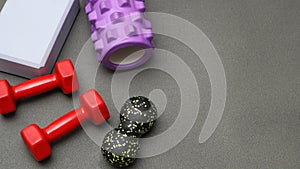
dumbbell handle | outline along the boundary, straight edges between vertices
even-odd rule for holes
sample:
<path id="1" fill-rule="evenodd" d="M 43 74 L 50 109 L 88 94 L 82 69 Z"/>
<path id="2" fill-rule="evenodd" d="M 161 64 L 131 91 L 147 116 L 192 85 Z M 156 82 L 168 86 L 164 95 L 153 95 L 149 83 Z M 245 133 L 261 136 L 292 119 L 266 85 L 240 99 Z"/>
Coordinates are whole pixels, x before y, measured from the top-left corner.
<path id="1" fill-rule="evenodd" d="M 14 96 L 15 100 L 19 100 L 21 99 L 30 97 L 35 96 L 58 87 L 59 86 L 59 82 L 57 78 L 55 73 L 53 74 L 47 75 L 32 79 L 17 85 L 12 87 L 12 89 Z"/>
<path id="2" fill-rule="evenodd" d="M 79 127 L 81 122 L 83 122 L 89 119 L 88 113 L 86 113 L 82 107 L 79 108 L 74 110 L 64 115 L 53 122 L 43 129 L 44 134 L 49 142 L 52 142 L 62 137 Z"/>

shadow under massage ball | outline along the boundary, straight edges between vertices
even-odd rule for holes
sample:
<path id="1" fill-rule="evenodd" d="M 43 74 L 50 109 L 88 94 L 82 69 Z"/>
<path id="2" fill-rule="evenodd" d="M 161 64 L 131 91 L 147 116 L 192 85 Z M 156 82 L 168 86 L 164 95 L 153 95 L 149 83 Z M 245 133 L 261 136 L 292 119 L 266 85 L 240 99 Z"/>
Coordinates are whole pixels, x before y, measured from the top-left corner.
<path id="1" fill-rule="evenodd" d="M 156 107 L 153 102 L 148 99 L 148 98 L 141 96 L 136 96 L 127 100 L 124 104 L 121 109 L 120 116 L 120 122 L 119 127 L 123 133 L 125 133 L 132 136 L 141 137 L 145 134 L 149 132 L 154 125 L 156 121 L 157 117 L 157 111 Z"/>
<path id="2" fill-rule="evenodd" d="M 91 39 L 97 52 L 98 60 L 105 66 L 113 70 L 117 69 L 120 70 L 126 70 L 138 67 L 144 63 L 150 58 L 154 47 L 152 31 L 152 26 L 150 22 L 146 17 L 144 13 L 145 11 L 145 7 L 144 0 L 86 0 L 86 5 L 85 9 L 92 29 Z"/>
<path id="3" fill-rule="evenodd" d="M 121 168 L 122 167 L 127 167 L 133 163 L 135 161 L 137 153 L 139 149 L 139 142 L 138 138 L 129 136 L 121 132 L 120 129 L 113 129 L 113 130 L 106 134 L 105 138 L 104 138 L 101 150 L 105 160 L 111 164 L 112 166 Z"/>

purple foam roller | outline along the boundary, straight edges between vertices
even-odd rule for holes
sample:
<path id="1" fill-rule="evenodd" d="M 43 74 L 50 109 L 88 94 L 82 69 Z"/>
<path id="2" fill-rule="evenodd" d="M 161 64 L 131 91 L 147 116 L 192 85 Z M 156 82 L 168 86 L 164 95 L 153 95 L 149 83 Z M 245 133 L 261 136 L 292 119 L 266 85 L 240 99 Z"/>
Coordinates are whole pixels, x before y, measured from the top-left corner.
<path id="1" fill-rule="evenodd" d="M 91 37 L 98 56 L 98 60 L 107 67 L 111 69 L 125 70 L 137 67 L 143 64 L 150 58 L 152 49 L 154 48 L 151 22 L 144 15 L 145 7 L 144 0 L 86 0 L 86 12 L 91 25 L 92 32 Z"/>

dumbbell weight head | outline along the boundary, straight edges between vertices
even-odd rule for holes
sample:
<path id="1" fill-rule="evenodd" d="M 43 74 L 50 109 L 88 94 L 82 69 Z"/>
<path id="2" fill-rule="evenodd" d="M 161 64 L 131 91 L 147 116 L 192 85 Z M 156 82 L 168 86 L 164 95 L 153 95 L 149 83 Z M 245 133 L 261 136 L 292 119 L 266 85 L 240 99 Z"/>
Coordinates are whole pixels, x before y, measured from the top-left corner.
<path id="1" fill-rule="evenodd" d="M 125 133 L 129 135 L 133 135 L 137 137 L 140 137 L 145 134 L 149 132 L 154 125 L 156 121 L 157 115 L 157 111 L 156 107 L 153 102 L 148 99 L 148 98 L 141 96 L 136 96 L 127 100 L 124 104 L 121 109 L 120 116 L 120 122 L 119 127 L 123 133 Z"/>
<path id="2" fill-rule="evenodd" d="M 48 142 L 47 138 L 45 135 L 45 134 L 41 128 L 35 124 L 32 124 L 21 131 L 21 135 L 24 142 L 24 143 L 28 149 L 38 162 L 39 161 L 40 161 L 51 155 L 51 151 L 50 142 Z"/>
<path id="3" fill-rule="evenodd" d="M 107 107 L 104 101 L 100 95 L 94 90 L 91 90 L 80 96 L 79 101 L 80 99 L 80 104 L 83 109 L 86 114 L 87 112 L 88 118 L 89 120 L 96 125 L 98 125 L 102 123 L 106 120 L 110 118 L 110 115 Z M 81 122 L 84 116 L 83 116 L 78 113 L 77 112 L 78 118 Z"/>
<path id="4" fill-rule="evenodd" d="M 74 67 L 71 61 L 69 60 L 65 60 L 56 64 L 55 69 L 56 78 L 59 80 L 61 89 L 65 94 L 69 94 L 73 92 L 78 90 L 79 86 L 76 73 L 74 69 Z"/>
<path id="5" fill-rule="evenodd" d="M 106 134 L 105 138 L 104 138 L 101 150 L 105 160 L 111 165 L 115 167 L 127 167 L 133 163 L 135 161 L 137 153 L 139 149 L 139 142 L 138 138 L 134 137 L 132 137 L 121 132 L 120 129 L 113 129 L 113 130 Z"/>
<path id="6" fill-rule="evenodd" d="M 12 91 L 11 88 L 10 84 L 5 80 L 0 80 L 0 114 L 6 114 L 10 112 L 14 112 L 16 109 L 15 99 Z"/>

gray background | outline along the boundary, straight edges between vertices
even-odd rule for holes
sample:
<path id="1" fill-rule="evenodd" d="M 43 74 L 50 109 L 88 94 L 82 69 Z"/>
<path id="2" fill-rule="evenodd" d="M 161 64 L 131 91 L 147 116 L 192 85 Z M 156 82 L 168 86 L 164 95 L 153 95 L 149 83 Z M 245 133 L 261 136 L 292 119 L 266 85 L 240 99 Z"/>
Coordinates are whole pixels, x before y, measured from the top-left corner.
<path id="1" fill-rule="evenodd" d="M 173 14 L 188 20 L 199 27 L 210 39 L 221 57 L 227 77 L 228 95 L 224 114 L 221 122 L 212 137 L 201 146 L 198 142 L 199 135 L 208 111 L 210 100 L 210 88 L 209 79 L 204 66 L 199 59 L 189 48 L 177 41 L 163 36 L 155 36 L 155 44 L 161 48 L 171 51 L 180 56 L 192 69 L 196 76 L 201 96 L 200 111 L 195 125 L 185 139 L 179 144 L 168 152 L 154 157 L 137 160 L 133 168 L 184 168 L 207 169 L 254 169 L 258 168 L 283 169 L 300 169 L 300 163 L 300 52 L 300 0 L 294 0 L 191 0 L 187 1 L 177 0 L 152 0 L 146 2 L 147 10 L 153 12 L 163 12 Z M 24 146 L 19 133 L 25 126 L 35 123 L 43 127 L 55 119 L 73 108 L 72 97 L 63 95 L 58 89 L 54 91 L 20 102 L 16 113 L 5 117 L 0 117 L 0 168 L 113 168 L 103 161 L 99 148 L 86 134 L 83 130 L 79 129 L 53 144 L 53 152 L 51 158 L 39 163 L 34 160 Z M 159 119 L 156 127 L 151 134 L 154 135 L 165 131 L 177 117 L 180 93 L 175 81 L 168 74 L 155 70 L 148 70 L 136 76 L 131 85 L 130 94 L 142 94 L 147 95 L 152 89 L 159 88 L 165 91 L 168 98 L 167 109 Z M 83 9 L 84 1 L 81 1 L 81 10 L 60 55 L 59 60 L 71 58 L 74 62 L 82 47 L 90 35 L 90 27 Z M 112 115 L 110 123 L 115 126 L 118 122 L 118 114 L 116 109 L 111 103 L 110 85 L 112 72 L 100 66 L 96 80 L 96 88 L 107 102 Z M 6 79 L 12 84 L 18 84 L 26 79 L 0 72 L 0 79 Z M 6 1 L 0 0 L 0 10 Z"/>

